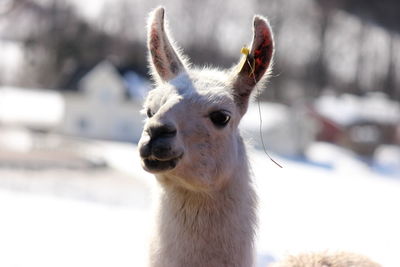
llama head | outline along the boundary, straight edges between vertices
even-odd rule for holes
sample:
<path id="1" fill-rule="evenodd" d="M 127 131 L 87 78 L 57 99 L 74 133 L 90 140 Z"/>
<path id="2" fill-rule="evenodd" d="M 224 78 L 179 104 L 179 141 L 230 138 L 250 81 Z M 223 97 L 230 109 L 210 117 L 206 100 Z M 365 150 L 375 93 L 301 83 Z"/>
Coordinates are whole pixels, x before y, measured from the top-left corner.
<path id="1" fill-rule="evenodd" d="M 160 182 L 171 185 L 182 186 L 188 189 L 198 191 L 207 191 L 219 188 L 224 185 L 236 170 L 234 166 L 240 164 L 242 150 L 241 141 L 238 129 L 238 125 L 247 108 L 250 96 L 255 87 L 262 80 L 269 68 L 273 53 L 273 40 L 271 31 L 267 21 L 258 15 L 254 17 L 254 35 L 249 54 L 234 68 L 225 72 L 213 69 L 201 69 L 191 68 L 174 44 L 169 38 L 164 20 L 164 8 L 157 8 L 150 16 L 148 31 L 148 46 L 150 58 L 150 66 L 155 83 L 155 87 L 149 94 L 144 105 L 144 110 L 148 115 L 139 144 L 139 149 L 144 169 L 156 175 Z"/>

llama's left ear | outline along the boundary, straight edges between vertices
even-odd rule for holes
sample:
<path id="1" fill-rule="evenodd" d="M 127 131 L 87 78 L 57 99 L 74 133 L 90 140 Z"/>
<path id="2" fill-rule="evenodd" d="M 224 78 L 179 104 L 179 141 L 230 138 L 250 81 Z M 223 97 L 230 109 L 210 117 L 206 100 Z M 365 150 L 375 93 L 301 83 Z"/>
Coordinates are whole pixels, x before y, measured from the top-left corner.
<path id="1" fill-rule="evenodd" d="M 175 77 L 180 73 L 185 71 L 184 64 L 176 50 L 173 46 L 168 37 L 167 33 L 164 19 L 165 11 L 163 7 L 157 7 L 150 15 L 148 29 L 148 47 L 150 55 L 150 62 L 153 78 L 156 78 L 157 81 L 159 77 L 162 81 L 169 81 Z"/>
<path id="2" fill-rule="evenodd" d="M 246 54 L 244 58 L 236 69 L 236 73 L 233 82 L 233 92 L 236 102 L 244 113 L 246 112 L 250 95 L 258 82 L 266 75 L 270 67 L 274 50 L 274 44 L 272 31 L 267 20 L 260 16 L 255 16 L 253 22 L 253 39 L 250 51 Z"/>

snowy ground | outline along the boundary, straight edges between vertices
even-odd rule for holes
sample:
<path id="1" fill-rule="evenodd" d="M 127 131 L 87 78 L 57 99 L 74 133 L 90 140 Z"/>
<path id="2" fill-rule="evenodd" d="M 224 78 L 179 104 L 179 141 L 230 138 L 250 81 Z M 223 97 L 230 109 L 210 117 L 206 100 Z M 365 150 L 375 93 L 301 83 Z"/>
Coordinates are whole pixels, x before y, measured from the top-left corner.
<path id="1" fill-rule="evenodd" d="M 385 266 L 400 266 L 399 250 L 400 246 L 400 215 L 398 211 L 400 202 L 400 177 L 385 177 L 373 173 L 363 164 L 339 149 L 324 144 L 315 144 L 310 154 L 325 156 L 329 154 L 335 154 L 336 162 L 330 167 L 324 168 L 312 166 L 302 163 L 283 161 L 284 169 L 278 169 L 263 162 L 267 161 L 260 152 L 253 153 L 253 165 L 260 196 L 260 227 L 258 248 L 260 254 L 272 254 L 276 259 L 290 253 L 328 250 L 333 251 L 344 250 L 365 254 Z"/>
<path id="2" fill-rule="evenodd" d="M 147 245 L 151 222 L 150 209 L 152 204 L 150 194 L 155 179 L 141 170 L 135 146 L 110 143 L 95 143 L 92 148 L 87 148 L 86 154 L 103 154 L 112 169 L 91 171 L 73 170 L 12 170 L 0 167 L 0 266 L 8 267 L 117 266 L 145 266 Z M 309 158 L 320 160 L 320 164 L 274 157 L 285 168 L 279 169 L 260 151 L 251 151 L 251 160 L 260 197 L 260 228 L 258 236 L 258 250 L 259 266 L 265 266 L 272 260 L 277 260 L 286 254 L 308 251 L 335 250 L 346 250 L 366 254 L 386 267 L 400 267 L 400 215 L 399 211 L 400 197 L 400 177 L 378 175 L 349 153 L 325 144 L 315 144 L 308 152 Z"/>

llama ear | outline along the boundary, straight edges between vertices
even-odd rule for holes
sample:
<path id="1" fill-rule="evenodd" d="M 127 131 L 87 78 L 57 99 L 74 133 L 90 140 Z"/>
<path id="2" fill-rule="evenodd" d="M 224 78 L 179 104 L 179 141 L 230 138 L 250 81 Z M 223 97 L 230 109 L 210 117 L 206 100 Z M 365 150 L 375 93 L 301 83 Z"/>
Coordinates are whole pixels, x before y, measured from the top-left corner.
<path id="1" fill-rule="evenodd" d="M 265 74 L 269 69 L 273 57 L 274 47 L 273 35 L 271 29 L 267 20 L 260 16 L 255 16 L 253 22 L 253 39 L 250 51 L 243 49 L 242 51 L 245 55 L 241 62 L 236 70 L 240 70 L 236 74 L 233 84 L 233 89 L 236 103 L 241 107 L 244 113 L 247 109 L 249 98 L 255 86 L 265 76 Z"/>
<path id="2" fill-rule="evenodd" d="M 148 30 L 148 47 L 150 54 L 150 62 L 153 78 L 159 78 L 163 81 L 168 81 L 172 79 L 185 70 L 184 64 L 173 46 L 169 40 L 166 30 L 164 19 L 165 10 L 161 7 L 158 7 L 150 14 Z"/>

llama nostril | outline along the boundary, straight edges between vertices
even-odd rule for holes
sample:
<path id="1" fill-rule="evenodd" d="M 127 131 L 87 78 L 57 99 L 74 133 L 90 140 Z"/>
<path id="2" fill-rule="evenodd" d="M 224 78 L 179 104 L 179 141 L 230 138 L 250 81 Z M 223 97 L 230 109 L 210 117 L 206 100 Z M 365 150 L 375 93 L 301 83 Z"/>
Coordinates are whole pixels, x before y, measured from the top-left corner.
<path id="1" fill-rule="evenodd" d="M 150 127 L 148 131 L 149 134 L 152 140 L 153 139 L 164 137 L 173 137 L 175 136 L 177 132 L 175 127 L 171 125 L 162 125 L 160 126 Z"/>

